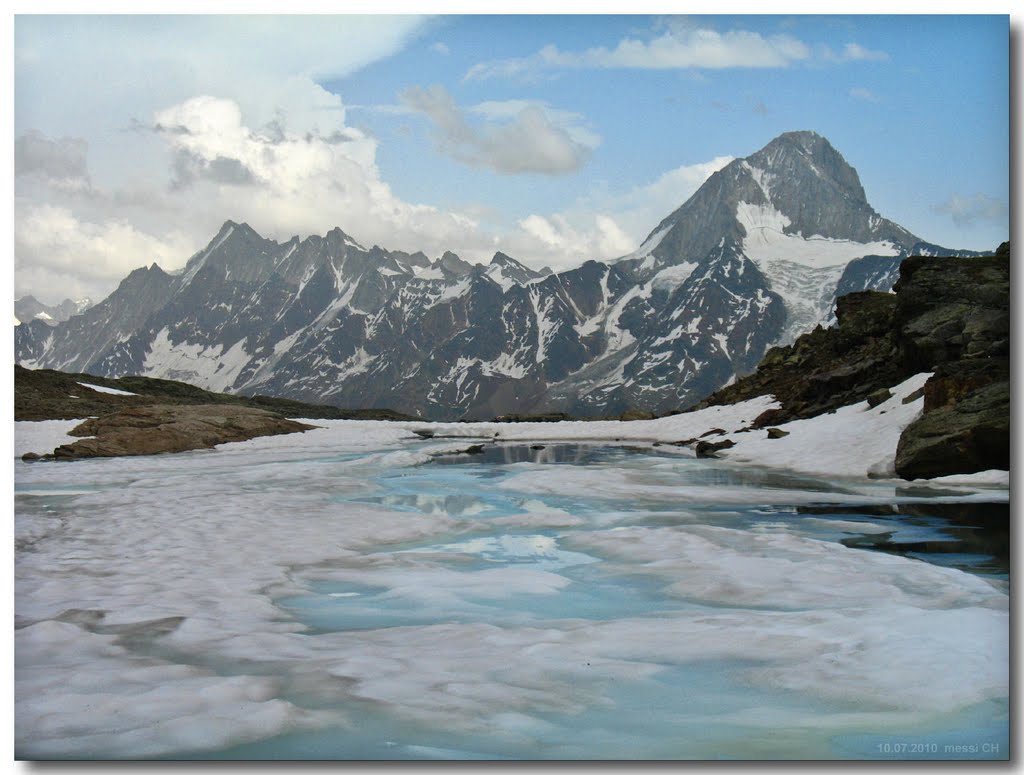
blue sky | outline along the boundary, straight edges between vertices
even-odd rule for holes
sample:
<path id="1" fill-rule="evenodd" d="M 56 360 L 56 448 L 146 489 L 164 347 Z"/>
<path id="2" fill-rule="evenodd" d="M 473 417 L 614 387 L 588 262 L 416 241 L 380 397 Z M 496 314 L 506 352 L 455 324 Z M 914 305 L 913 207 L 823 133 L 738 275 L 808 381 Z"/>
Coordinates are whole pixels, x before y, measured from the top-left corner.
<path id="1" fill-rule="evenodd" d="M 1009 236 L 1009 16 L 598 16 L 175 17 L 21 16 L 15 19 L 15 292 L 55 302 L 65 295 L 103 297 L 132 268 L 155 261 L 168 270 L 180 267 L 230 217 L 278 240 L 341 228 L 362 242 L 438 255 L 448 248 L 471 260 L 486 261 L 498 249 L 536 266 L 568 267 L 588 258 L 608 259 L 631 251 L 712 172 L 733 158 L 749 155 L 786 130 L 812 129 L 826 136 L 857 170 L 873 207 L 925 239 L 951 247 L 990 249 Z"/>

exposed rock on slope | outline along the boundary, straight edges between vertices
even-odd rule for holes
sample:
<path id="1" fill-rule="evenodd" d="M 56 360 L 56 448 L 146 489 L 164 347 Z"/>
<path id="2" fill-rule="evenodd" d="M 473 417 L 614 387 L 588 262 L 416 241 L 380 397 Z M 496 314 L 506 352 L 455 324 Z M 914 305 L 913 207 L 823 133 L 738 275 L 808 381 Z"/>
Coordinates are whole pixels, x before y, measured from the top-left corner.
<path id="1" fill-rule="evenodd" d="M 839 298 L 837 305 L 838 328 L 818 329 L 798 338 L 793 345 L 770 350 L 755 373 L 714 394 L 700 406 L 728 404 L 760 395 L 774 395 L 783 405 L 760 416 L 755 424 L 758 428 L 818 415 L 863 400 L 886 399 L 880 392 L 914 374 L 928 371 L 935 372 L 924 387 L 924 413 L 903 431 L 897 453 L 895 471 L 906 479 L 1009 468 L 1009 332 L 1009 245 L 1005 242 L 993 256 L 966 259 L 915 257 L 904 260 L 895 295 L 866 290 Z"/>
<path id="2" fill-rule="evenodd" d="M 217 405 L 153 405 L 127 409 L 88 420 L 69 431 L 70 435 L 85 437 L 71 444 L 57 447 L 49 458 L 64 460 L 101 457 L 146 455 L 211 448 L 221 443 L 242 441 L 262 436 L 300 432 L 316 427 L 283 418 L 271 412 L 246 407 Z"/>

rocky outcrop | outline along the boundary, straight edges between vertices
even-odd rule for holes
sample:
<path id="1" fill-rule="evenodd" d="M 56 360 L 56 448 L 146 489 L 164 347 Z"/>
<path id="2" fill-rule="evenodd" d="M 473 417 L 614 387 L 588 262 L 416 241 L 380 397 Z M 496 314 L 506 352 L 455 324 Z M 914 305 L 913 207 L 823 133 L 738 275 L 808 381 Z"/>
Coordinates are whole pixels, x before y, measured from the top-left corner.
<path id="1" fill-rule="evenodd" d="M 898 445 L 895 464 L 897 473 L 906 479 L 927 478 L 942 475 L 996 469 L 1009 470 L 1010 431 L 1009 422 L 1010 392 L 1008 358 L 972 359 L 972 360 L 943 364 L 926 384 L 924 392 L 924 410 L 921 416 L 905 429 Z"/>
<path id="2" fill-rule="evenodd" d="M 70 435 L 85 437 L 71 444 L 57 447 L 52 454 L 39 458 L 33 455 L 30 459 L 70 460 L 95 457 L 134 456 L 212 448 L 221 443 L 242 441 L 262 436 L 300 432 L 317 427 L 286 419 L 269 411 L 237 406 L 211 405 L 177 406 L 173 405 L 156 405 L 130 408 L 85 421 L 70 431 Z"/>
<path id="3" fill-rule="evenodd" d="M 764 413 L 753 424 L 758 428 L 815 416 L 862 400 L 874 405 L 888 398 L 888 388 L 919 372 L 934 372 L 924 387 L 923 414 L 903 431 L 896 456 L 896 473 L 908 479 L 1009 468 L 1010 431 L 1009 342 L 1009 244 L 1004 242 L 993 256 L 972 258 L 912 257 L 904 260 L 894 294 L 866 291 L 849 294 L 837 299 L 837 328 L 819 328 L 797 339 L 791 346 L 770 349 L 755 372 L 713 395 L 697 407 L 734 403 L 761 395 L 775 395 L 782 407 Z"/>

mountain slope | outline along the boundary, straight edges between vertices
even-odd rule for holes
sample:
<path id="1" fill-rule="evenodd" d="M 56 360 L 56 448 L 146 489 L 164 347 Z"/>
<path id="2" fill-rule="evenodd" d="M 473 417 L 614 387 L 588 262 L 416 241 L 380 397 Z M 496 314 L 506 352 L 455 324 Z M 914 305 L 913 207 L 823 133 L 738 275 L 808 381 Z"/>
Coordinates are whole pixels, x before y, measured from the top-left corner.
<path id="1" fill-rule="evenodd" d="M 435 419 L 483 418 L 514 412 L 563 411 L 582 416 L 616 415 L 630 408 L 661 412 L 686 407 L 755 367 L 769 345 L 786 344 L 820 323 L 831 323 L 836 294 L 865 288 L 890 289 L 901 259 L 915 252 L 959 254 L 924 242 L 871 209 L 856 172 L 826 140 L 809 131 L 781 135 L 757 153 L 726 165 L 654 229 L 638 251 L 611 263 L 590 262 L 560 273 L 538 272 L 500 252 L 485 266 L 471 265 L 449 251 L 432 263 L 425 255 L 363 246 L 340 230 L 281 243 L 263 238 L 247 225 L 230 222 L 175 276 L 154 267 L 136 270 L 105 301 L 55 328 L 36 321 L 15 328 L 18 363 L 114 376 L 135 374 L 181 380 L 212 390 L 276 395 L 355 408 L 390 406 Z"/>

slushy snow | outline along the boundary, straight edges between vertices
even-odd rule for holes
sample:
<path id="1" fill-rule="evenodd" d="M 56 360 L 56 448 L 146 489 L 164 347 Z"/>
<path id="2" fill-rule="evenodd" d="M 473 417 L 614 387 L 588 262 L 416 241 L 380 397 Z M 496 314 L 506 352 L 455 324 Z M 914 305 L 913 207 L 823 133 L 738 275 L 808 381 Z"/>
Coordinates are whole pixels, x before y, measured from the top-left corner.
<path id="1" fill-rule="evenodd" d="M 372 718 L 407 756 L 426 749 L 555 757 L 705 756 L 716 749 L 757 758 L 772 750 L 829 756 L 828 738 L 861 730 L 920 729 L 1008 699 L 1008 598 L 1005 588 L 959 570 L 847 547 L 815 537 L 823 522 L 766 516 L 751 528 L 736 517 L 743 504 L 893 503 L 906 482 L 882 478 L 889 472 L 899 428 L 920 412 L 920 401 L 901 403 L 928 375 L 920 375 L 892 389 L 895 397 L 873 409 L 860 404 L 784 427 L 791 435 L 768 441 L 761 431 L 735 433 L 776 403 L 769 397 L 650 421 L 541 424 L 436 424 L 317 420 L 308 433 L 262 438 L 184 454 L 43 464 L 16 463 L 15 745 L 17 757 L 147 757 L 211 751 L 294 733 L 324 730 L 325 739 L 361 740 Z M 472 492 L 450 484 L 452 467 L 421 464 L 466 446 L 466 439 L 650 444 L 690 438 L 716 426 L 737 442 L 709 471 L 725 473 L 771 465 L 831 476 L 773 487 L 771 478 L 723 487 L 713 478 L 680 483 L 693 452 L 667 445 L 660 457 L 585 467 L 518 462 Z M 77 422 L 16 423 L 15 451 L 49 452 Z M 1001 499 L 995 476 L 942 482 L 944 497 Z M 360 623 L 312 630 L 299 613 L 302 605 L 329 605 L 326 615 Z M 648 707 L 649 698 L 673 698 L 656 713 L 634 718 L 624 708 Z M 597 600 L 614 614 L 588 614 L 583 602 Z M 459 437 L 417 440 L 413 428 Z M 879 532 L 880 523 L 867 521 L 861 532 Z M 832 528 L 857 531 L 847 518 Z"/>

